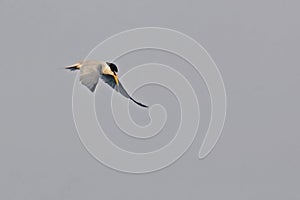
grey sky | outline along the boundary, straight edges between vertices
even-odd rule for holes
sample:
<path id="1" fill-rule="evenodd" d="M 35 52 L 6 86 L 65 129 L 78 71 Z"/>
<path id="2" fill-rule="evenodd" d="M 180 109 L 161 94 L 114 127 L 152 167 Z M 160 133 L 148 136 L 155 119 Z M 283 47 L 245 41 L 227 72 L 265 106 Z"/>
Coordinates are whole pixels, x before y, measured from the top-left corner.
<path id="1" fill-rule="evenodd" d="M 48 1 L 18 1 L 1 0 L 0 5 L 1 36 L 0 41 L 1 64 L 0 82 L 1 113 L 0 166 L 0 199 L 7 199 L 149 199 L 262 199 L 299 199 L 300 162 L 299 157 L 299 102 L 300 98 L 299 89 L 300 75 L 298 54 L 300 41 L 299 1 L 264 0 L 244 1 L 231 0 L 225 1 L 194 1 L 190 2 L 158 1 Z M 197 160 L 198 151 L 204 135 L 199 134 L 192 146 L 182 158 L 170 167 L 158 172 L 138 176 L 116 172 L 99 163 L 86 151 L 79 139 L 73 122 L 71 102 L 75 74 L 64 71 L 62 67 L 84 58 L 93 47 L 111 35 L 127 29 L 144 26 L 158 26 L 174 29 L 190 35 L 205 47 L 220 69 L 226 86 L 228 101 L 227 120 L 220 140 L 211 154 L 204 160 Z M 139 61 L 128 59 L 139 57 L 130 55 L 119 60 L 126 65 L 121 73 L 125 73 L 129 66 L 147 61 L 152 62 L 150 54 L 158 61 L 165 55 L 152 52 L 143 52 Z M 109 136 L 115 141 L 128 148 L 143 150 L 140 142 L 135 143 L 117 134 Z M 165 144 L 172 135 L 161 136 L 160 145 Z M 202 108 L 208 103 L 207 95 L 203 94 Z M 101 97 L 97 94 L 99 102 L 107 102 L 108 96 Z M 206 129 L 208 116 L 205 116 L 202 129 Z M 97 114 L 101 120 L 101 110 L 97 107 Z M 205 90 L 203 83 L 199 83 L 199 88 Z M 210 109 L 203 108 L 204 116 Z M 146 148 L 150 149 L 154 146 L 146 144 Z M 105 93 L 109 95 L 109 90 L 105 88 Z"/>

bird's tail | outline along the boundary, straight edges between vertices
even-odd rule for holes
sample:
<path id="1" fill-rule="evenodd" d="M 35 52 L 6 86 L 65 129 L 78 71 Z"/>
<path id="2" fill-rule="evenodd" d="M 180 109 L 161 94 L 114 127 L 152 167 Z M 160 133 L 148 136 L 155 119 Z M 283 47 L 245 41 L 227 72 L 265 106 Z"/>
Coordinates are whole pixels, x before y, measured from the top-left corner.
<path id="1" fill-rule="evenodd" d="M 81 63 L 79 62 L 72 65 L 68 66 L 67 66 L 64 68 L 69 70 L 72 71 L 79 70 L 81 66 Z"/>

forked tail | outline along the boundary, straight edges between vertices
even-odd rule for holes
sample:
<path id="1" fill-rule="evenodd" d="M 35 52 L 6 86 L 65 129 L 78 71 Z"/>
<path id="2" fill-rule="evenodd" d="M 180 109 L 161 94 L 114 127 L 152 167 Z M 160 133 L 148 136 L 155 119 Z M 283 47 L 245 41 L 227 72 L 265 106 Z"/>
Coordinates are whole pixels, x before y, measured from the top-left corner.
<path id="1" fill-rule="evenodd" d="M 81 63 L 77 63 L 66 67 L 64 68 L 67 69 L 71 71 L 79 70 L 81 66 Z"/>

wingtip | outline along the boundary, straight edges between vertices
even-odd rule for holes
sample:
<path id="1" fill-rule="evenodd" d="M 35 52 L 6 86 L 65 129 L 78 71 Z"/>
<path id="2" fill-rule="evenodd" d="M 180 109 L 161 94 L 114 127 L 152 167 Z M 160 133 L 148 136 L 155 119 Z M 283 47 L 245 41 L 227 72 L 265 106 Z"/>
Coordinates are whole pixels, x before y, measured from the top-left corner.
<path id="1" fill-rule="evenodd" d="M 131 97 L 130 98 L 131 100 L 140 106 L 146 108 L 150 107 L 148 106 L 143 104 L 139 102 L 138 102 Z"/>

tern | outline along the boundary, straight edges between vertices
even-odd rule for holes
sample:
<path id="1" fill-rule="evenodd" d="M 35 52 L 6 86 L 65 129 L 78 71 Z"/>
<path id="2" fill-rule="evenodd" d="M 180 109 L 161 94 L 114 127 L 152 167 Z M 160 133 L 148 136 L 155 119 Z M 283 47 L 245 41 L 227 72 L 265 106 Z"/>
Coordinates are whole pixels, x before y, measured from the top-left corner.
<path id="1" fill-rule="evenodd" d="M 125 97 L 131 100 L 140 106 L 144 107 L 148 107 L 148 106 L 136 101 L 136 100 L 131 97 L 126 91 L 120 82 L 117 75 L 118 71 L 118 70 L 117 66 L 113 63 L 101 61 L 85 61 L 81 62 L 78 62 L 72 65 L 66 67 L 64 68 L 73 71 L 80 70 L 80 82 L 85 86 L 92 92 L 94 92 L 98 83 L 98 81 L 100 78 L 111 87 L 117 91 Z"/>

